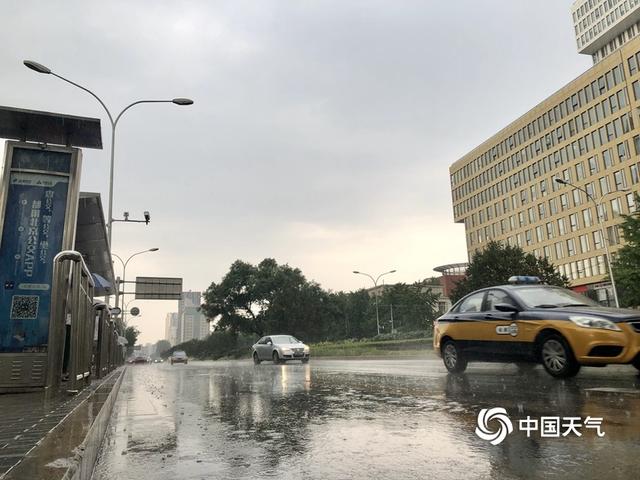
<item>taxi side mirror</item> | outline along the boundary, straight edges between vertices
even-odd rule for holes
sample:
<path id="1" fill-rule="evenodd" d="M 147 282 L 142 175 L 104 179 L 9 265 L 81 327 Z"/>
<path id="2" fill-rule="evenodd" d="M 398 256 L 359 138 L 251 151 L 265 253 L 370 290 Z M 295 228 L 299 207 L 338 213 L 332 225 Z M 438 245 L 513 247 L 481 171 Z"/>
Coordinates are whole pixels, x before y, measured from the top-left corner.
<path id="1" fill-rule="evenodd" d="M 503 312 L 514 313 L 518 313 L 519 309 L 515 306 L 511 304 L 505 303 L 499 303 L 494 305 L 494 308 L 499 311 Z"/>

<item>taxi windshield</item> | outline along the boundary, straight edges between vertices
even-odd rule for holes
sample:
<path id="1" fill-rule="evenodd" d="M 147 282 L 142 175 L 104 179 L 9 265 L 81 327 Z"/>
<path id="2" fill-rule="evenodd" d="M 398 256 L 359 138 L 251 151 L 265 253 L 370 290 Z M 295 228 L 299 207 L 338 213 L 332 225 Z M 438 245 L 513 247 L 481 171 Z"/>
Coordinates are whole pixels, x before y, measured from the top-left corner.
<path id="1" fill-rule="evenodd" d="M 575 306 L 599 306 L 599 304 L 585 296 L 566 289 L 540 286 L 533 286 L 518 289 L 517 294 L 524 305 L 529 308 L 551 308 Z"/>

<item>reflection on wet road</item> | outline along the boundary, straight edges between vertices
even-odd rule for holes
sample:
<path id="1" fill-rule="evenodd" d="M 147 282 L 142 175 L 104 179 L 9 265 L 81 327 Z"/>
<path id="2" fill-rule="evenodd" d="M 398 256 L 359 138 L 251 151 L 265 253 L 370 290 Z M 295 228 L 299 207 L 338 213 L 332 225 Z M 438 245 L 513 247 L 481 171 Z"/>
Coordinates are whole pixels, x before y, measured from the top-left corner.
<path id="1" fill-rule="evenodd" d="M 448 376 L 438 359 L 428 358 L 411 360 L 312 360 L 311 364 L 255 365 L 248 362 L 194 362 L 188 365 L 142 365 L 128 368 L 94 475 L 94 479 L 154 479 L 253 478 L 276 477 L 280 479 L 538 478 L 623 479 L 638 478 L 637 453 L 640 442 L 640 378 L 633 367 L 609 367 L 602 369 L 585 369 L 573 380 L 561 381 L 550 378 L 540 367 L 524 375 L 511 365 L 478 364 L 470 366 L 465 376 Z M 528 435 L 516 430 L 497 446 L 477 437 L 475 431 L 479 409 L 504 406 L 514 423 L 525 417 L 603 417 L 604 437 L 598 438 L 594 430 L 582 430 L 582 437 L 541 438 L 538 432 Z"/>

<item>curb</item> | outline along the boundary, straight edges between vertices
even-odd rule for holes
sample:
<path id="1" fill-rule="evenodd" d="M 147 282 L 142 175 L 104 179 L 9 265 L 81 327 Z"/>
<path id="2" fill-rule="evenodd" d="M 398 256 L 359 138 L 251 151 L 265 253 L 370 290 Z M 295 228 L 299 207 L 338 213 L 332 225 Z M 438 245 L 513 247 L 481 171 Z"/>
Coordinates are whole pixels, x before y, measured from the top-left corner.
<path id="1" fill-rule="evenodd" d="M 5 474 L 2 480 L 86 480 L 91 478 L 97 458 L 122 381 L 126 372 L 126 366 L 115 371 L 67 416 L 35 447 L 27 454 L 23 460 Z"/>

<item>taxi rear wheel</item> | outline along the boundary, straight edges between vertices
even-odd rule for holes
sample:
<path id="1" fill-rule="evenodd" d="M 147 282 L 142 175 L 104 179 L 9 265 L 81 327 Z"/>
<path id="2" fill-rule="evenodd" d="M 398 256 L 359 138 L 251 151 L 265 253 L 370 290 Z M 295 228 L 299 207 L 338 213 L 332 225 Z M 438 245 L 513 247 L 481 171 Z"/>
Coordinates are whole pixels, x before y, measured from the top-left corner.
<path id="1" fill-rule="evenodd" d="M 633 366 L 640 371 L 640 355 L 635 358 L 635 359 L 632 363 Z"/>
<path id="2" fill-rule="evenodd" d="M 442 356 L 444 364 L 448 371 L 452 373 L 460 373 L 466 370 L 467 364 L 467 360 L 458 345 L 452 340 L 447 340 L 442 347 Z"/>
<path id="3" fill-rule="evenodd" d="M 540 355 L 542 363 L 546 371 L 551 375 L 558 378 L 566 378 L 575 376 L 580 369 L 580 365 L 576 360 L 570 347 L 564 338 L 559 335 L 552 334 L 544 338 L 540 347 Z"/>

